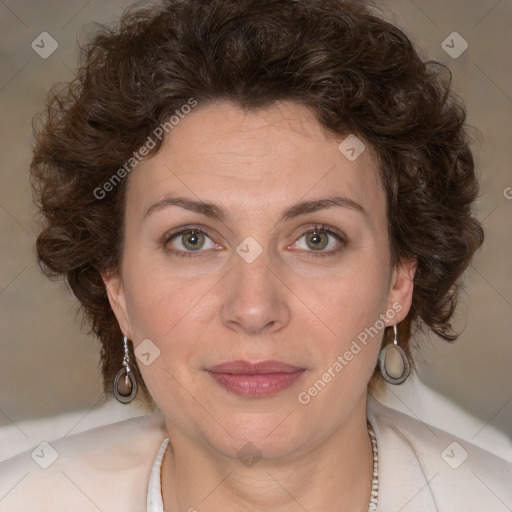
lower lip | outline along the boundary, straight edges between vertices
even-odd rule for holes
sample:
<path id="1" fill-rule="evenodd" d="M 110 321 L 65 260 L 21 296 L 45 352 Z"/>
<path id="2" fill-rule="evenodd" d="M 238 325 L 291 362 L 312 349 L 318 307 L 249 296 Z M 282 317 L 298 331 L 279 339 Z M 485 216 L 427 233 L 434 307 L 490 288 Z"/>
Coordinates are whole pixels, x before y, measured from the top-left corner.
<path id="1" fill-rule="evenodd" d="M 229 391 L 241 396 L 254 398 L 272 396 L 294 384 L 304 374 L 305 370 L 291 373 L 255 374 L 236 374 L 209 372 L 212 377 L 222 386 Z"/>

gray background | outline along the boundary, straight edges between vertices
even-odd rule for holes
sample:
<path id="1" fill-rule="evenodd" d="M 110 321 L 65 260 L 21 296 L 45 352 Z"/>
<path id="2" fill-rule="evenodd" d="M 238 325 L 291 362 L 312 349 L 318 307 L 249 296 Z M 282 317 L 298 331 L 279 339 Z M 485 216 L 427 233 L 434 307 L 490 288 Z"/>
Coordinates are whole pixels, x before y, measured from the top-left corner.
<path id="1" fill-rule="evenodd" d="M 130 2 L 117 0 L 107 2 L 81 0 L 55 1 L 0 0 L 0 25 L 2 34 L 0 87 L 1 119 L 0 230 L 1 234 L 0 303 L 1 358 L 0 363 L 0 426 L 12 426 L 25 420 L 46 417 L 65 412 L 94 409 L 103 403 L 98 362 L 99 346 L 95 340 L 80 332 L 80 317 L 76 315 L 76 302 L 62 283 L 52 283 L 44 277 L 35 263 L 33 246 L 37 230 L 28 177 L 32 116 L 43 107 L 46 94 L 53 83 L 72 79 L 77 53 L 76 39 L 83 41 L 95 21 L 112 22 Z M 453 1 L 392 0 L 381 4 L 386 16 L 408 33 L 422 51 L 422 55 L 448 65 L 453 74 L 454 88 L 466 101 L 469 123 L 481 131 L 481 140 L 475 148 L 482 191 L 478 214 L 486 229 L 486 243 L 465 277 L 467 287 L 455 324 L 465 329 L 455 346 L 433 339 L 422 339 L 417 357 L 421 380 L 478 418 L 483 426 L 490 425 L 512 436 L 512 346 L 510 333 L 512 326 L 511 216 L 512 198 L 511 145 L 512 106 L 511 59 L 512 0 L 490 1 L 463 0 Z M 440 45 L 455 30 L 469 43 L 468 49 L 456 59 L 449 56 Z M 48 32 L 58 43 L 58 49 L 44 60 L 30 46 L 42 32 Z"/>

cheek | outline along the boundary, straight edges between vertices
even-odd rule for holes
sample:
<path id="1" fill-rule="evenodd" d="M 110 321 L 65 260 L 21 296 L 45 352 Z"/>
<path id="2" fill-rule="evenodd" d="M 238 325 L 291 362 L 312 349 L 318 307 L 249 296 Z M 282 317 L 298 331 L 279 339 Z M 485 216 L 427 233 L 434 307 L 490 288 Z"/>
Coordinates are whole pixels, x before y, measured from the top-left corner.
<path id="1" fill-rule="evenodd" d="M 157 344 L 165 338 L 169 337 L 172 333 L 181 323 L 190 321 L 188 317 L 201 294 L 202 285 L 198 283 L 194 284 L 185 282 L 166 276 L 164 272 L 146 272 L 135 273 L 135 278 L 128 285 L 126 291 L 127 308 L 134 334 L 136 340 L 147 338 L 154 339 Z"/>
<path id="2" fill-rule="evenodd" d="M 345 341 L 357 335 L 359 331 L 372 325 L 386 306 L 389 290 L 389 278 L 390 272 L 388 259 L 380 257 L 379 243 L 365 248 L 358 248 L 345 256 L 340 264 L 334 265 L 329 263 L 320 268 L 312 264 L 283 268 L 282 279 L 294 293 L 280 296 L 291 309 L 291 323 L 288 328 L 294 329 L 294 324 L 301 324 L 301 315 L 308 317 L 315 323 L 315 317 L 323 333 L 334 333 Z M 222 306 L 222 302 L 228 294 L 222 287 L 228 286 L 229 278 L 222 283 L 217 283 L 223 271 L 210 270 L 202 275 L 186 264 L 187 272 L 179 271 L 179 262 L 171 266 L 169 261 L 152 258 L 132 248 L 123 264 L 126 301 L 134 342 L 147 338 L 162 342 L 187 325 L 188 332 L 197 331 L 198 327 L 205 328 Z"/>
<path id="3" fill-rule="evenodd" d="M 219 310 L 219 302 L 212 288 L 218 280 L 218 276 L 188 277 L 184 273 L 170 267 L 168 262 L 156 262 L 151 258 L 143 259 L 143 255 L 133 255 L 131 261 L 127 261 L 124 267 L 126 272 L 125 287 L 127 309 L 132 329 L 133 342 L 135 348 L 144 340 L 149 339 L 159 349 L 161 357 L 149 368 L 139 367 L 148 385 L 166 368 L 178 376 L 199 355 L 205 351 L 204 343 L 210 339 L 216 326 L 215 317 Z"/>
<path id="4" fill-rule="evenodd" d="M 339 263 L 283 265 L 281 275 L 285 286 L 278 283 L 279 300 L 284 301 L 291 314 L 285 337 L 297 340 L 295 348 L 309 354 L 315 361 L 316 372 L 322 372 L 338 356 L 350 349 L 351 343 L 370 329 L 385 311 L 389 286 L 389 260 L 380 256 L 385 245 L 383 239 L 381 244 L 374 243 L 355 248 L 344 256 Z M 213 340 L 226 334 L 233 338 L 233 333 L 228 333 L 220 318 L 220 312 L 228 297 L 231 275 L 219 282 L 226 269 L 204 271 L 205 266 L 197 265 L 202 271 L 193 271 L 189 263 L 173 262 L 147 254 L 136 247 L 128 247 L 123 265 L 123 278 L 132 339 L 135 347 L 143 340 L 150 339 L 161 352 L 166 366 L 182 373 L 178 361 L 195 362 Z M 363 350 L 357 357 L 358 363 L 350 364 L 353 368 L 370 366 L 375 355 L 373 350 Z M 377 336 L 368 337 L 368 347 L 380 345 L 381 329 Z M 187 267 L 187 272 L 178 270 Z M 141 367 L 143 374 L 147 371 Z"/>
<path id="5" fill-rule="evenodd" d="M 388 325 L 384 319 L 392 320 L 395 311 L 387 312 L 388 282 L 389 270 L 385 264 L 375 258 L 361 259 L 348 263 L 342 272 L 335 273 L 331 278 L 316 283 L 313 288 L 304 286 L 302 293 L 309 289 L 309 298 L 312 309 L 318 313 L 323 329 L 316 334 L 316 355 L 321 354 L 315 365 L 311 377 L 303 386 L 298 397 L 298 402 L 305 406 L 311 416 L 322 415 L 327 404 L 331 411 L 338 411 L 340 421 L 344 411 L 363 393 L 374 370 L 381 344 L 384 328 Z"/>
<path id="6" fill-rule="evenodd" d="M 343 343 L 356 336 L 361 331 L 373 325 L 380 315 L 385 312 L 388 300 L 390 271 L 387 260 L 378 258 L 376 254 L 370 254 L 368 258 L 360 253 L 350 258 L 346 258 L 343 265 L 320 278 L 314 279 L 299 279 L 294 290 L 325 323 L 328 330 L 333 331 Z"/>
<path id="7" fill-rule="evenodd" d="M 152 356 L 149 366 L 145 364 L 143 359 L 138 359 L 138 366 L 145 383 L 153 397 L 159 404 L 167 402 L 169 385 L 176 391 L 177 382 L 186 382 L 189 363 L 194 354 L 201 351 L 199 347 L 201 333 L 205 328 L 205 319 L 199 317 L 202 308 L 198 308 L 196 295 L 200 293 L 199 287 L 173 280 L 167 280 L 164 274 L 150 272 L 146 270 L 137 274 L 127 287 L 127 308 L 132 328 L 133 343 L 136 357 L 145 342 L 145 352 L 148 346 L 146 339 L 152 341 L 149 345 Z M 153 353 L 158 355 L 153 360 Z"/>
<path id="8" fill-rule="evenodd" d="M 386 259 L 378 259 L 376 251 L 371 251 L 369 257 L 348 258 L 343 269 L 333 273 L 331 277 L 320 282 L 305 283 L 300 293 L 308 295 L 312 309 L 317 312 L 322 321 L 318 323 L 321 335 L 316 334 L 317 348 L 316 352 L 321 354 L 314 369 L 314 374 L 302 390 L 304 403 L 315 403 L 310 410 L 321 412 L 322 404 L 330 403 L 334 410 L 344 411 L 348 403 L 363 392 L 374 370 L 387 320 L 392 322 L 392 316 L 386 311 L 388 298 L 390 270 Z"/>

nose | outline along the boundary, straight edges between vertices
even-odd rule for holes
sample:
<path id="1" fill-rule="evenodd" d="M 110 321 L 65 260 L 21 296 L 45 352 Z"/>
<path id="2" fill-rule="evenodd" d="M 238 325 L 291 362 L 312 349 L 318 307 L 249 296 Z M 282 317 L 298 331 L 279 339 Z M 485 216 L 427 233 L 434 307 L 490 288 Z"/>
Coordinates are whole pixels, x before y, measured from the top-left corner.
<path id="1" fill-rule="evenodd" d="M 249 263 L 237 255 L 234 255 L 234 267 L 228 275 L 224 294 L 222 298 L 221 319 L 223 325 L 230 329 L 251 335 L 270 334 L 278 331 L 289 324 L 291 316 L 289 304 L 291 292 L 277 275 L 269 260 L 268 254 L 264 251 L 256 260 Z"/>

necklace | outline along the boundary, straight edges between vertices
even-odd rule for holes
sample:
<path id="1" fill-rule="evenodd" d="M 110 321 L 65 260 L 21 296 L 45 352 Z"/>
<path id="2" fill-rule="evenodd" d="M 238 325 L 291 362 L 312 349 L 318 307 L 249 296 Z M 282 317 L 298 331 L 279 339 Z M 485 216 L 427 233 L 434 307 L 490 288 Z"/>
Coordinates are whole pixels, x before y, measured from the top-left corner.
<path id="1" fill-rule="evenodd" d="M 378 453 L 376 437 L 372 426 L 370 422 L 367 422 L 368 430 L 371 440 L 372 444 L 373 456 L 373 473 L 372 486 L 369 507 L 367 512 L 375 512 L 377 509 L 379 490 L 379 483 L 378 460 Z"/>

